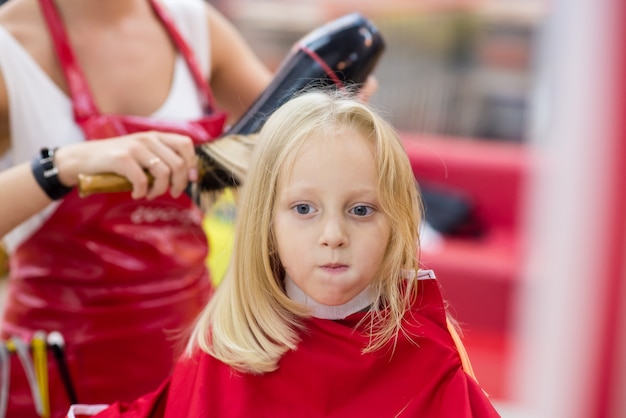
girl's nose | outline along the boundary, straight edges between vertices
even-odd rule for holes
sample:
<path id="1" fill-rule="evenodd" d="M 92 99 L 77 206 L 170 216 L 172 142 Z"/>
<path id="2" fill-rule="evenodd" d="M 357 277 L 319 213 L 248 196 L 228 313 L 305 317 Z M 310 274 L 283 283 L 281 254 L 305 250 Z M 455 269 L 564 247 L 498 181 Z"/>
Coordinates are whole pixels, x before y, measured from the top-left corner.
<path id="1" fill-rule="evenodd" d="M 338 216 L 332 216 L 325 219 L 320 236 L 320 245 L 327 246 L 333 248 L 346 246 L 348 242 L 348 238 L 346 233 L 344 221 Z"/>

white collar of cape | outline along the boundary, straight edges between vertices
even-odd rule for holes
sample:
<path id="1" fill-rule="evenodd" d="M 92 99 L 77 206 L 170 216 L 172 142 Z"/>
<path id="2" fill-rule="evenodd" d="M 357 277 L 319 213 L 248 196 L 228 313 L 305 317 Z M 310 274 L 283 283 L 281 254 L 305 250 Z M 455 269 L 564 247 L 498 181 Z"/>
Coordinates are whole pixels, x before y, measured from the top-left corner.
<path id="1" fill-rule="evenodd" d="M 287 296 L 292 300 L 306 306 L 310 309 L 311 316 L 321 319 L 338 320 L 344 319 L 350 315 L 364 310 L 374 302 L 375 295 L 372 294 L 370 285 L 352 299 L 344 304 L 335 306 L 324 305 L 315 301 L 303 292 L 288 275 L 285 275 L 285 288 Z M 405 278 L 408 279 L 426 280 L 435 278 L 433 270 L 421 270 L 417 271 L 411 270 L 404 272 Z"/>

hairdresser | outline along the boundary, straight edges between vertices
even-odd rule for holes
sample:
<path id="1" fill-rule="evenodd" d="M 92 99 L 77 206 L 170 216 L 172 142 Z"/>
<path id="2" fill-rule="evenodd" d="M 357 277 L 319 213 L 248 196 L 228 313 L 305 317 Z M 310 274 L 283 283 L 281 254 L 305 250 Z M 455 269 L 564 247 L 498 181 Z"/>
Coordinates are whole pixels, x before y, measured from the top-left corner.
<path id="1" fill-rule="evenodd" d="M 11 257 L 9 285 L 0 341 L 32 344 L 36 330 L 59 331 L 65 342 L 59 345 L 60 359 L 50 355 L 46 360 L 48 385 L 38 387 L 14 353 L 9 355 L 12 372 L 6 415 L 15 417 L 64 416 L 71 402 L 130 400 L 152 389 L 168 375 L 179 352 L 173 341 L 185 332 L 206 302 L 211 288 L 205 261 L 208 252 L 207 241 L 201 226 L 202 212 L 183 191 L 189 182 L 198 178 L 194 146 L 221 135 L 227 117 L 236 121 L 270 82 L 271 75 L 224 17 L 202 0 L 12 0 L 0 6 L 0 156 L 11 160 L 11 167 L 0 172 L 0 239 L 4 239 Z M 76 188 L 79 173 L 88 174 L 112 171 L 128 178 L 133 186 L 132 192 L 79 197 Z M 146 171 L 155 178 L 149 186 Z"/>

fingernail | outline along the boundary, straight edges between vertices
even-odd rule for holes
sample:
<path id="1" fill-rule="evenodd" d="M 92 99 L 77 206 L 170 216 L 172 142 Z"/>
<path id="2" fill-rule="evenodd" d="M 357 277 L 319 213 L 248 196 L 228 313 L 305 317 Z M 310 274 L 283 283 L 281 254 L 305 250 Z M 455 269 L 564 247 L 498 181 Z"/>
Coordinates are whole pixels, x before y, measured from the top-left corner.
<path id="1" fill-rule="evenodd" d="M 197 168 L 194 167 L 189 170 L 189 181 L 194 182 L 196 182 L 198 179 L 198 172 Z"/>

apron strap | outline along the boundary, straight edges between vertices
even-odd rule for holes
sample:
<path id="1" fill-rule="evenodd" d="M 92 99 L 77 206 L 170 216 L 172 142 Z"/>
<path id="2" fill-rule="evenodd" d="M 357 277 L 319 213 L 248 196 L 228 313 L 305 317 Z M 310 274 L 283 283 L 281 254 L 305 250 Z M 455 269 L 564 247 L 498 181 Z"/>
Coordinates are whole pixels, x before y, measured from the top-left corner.
<path id="1" fill-rule="evenodd" d="M 75 119 L 82 120 L 92 115 L 100 115 L 99 110 L 96 105 L 83 72 L 79 66 L 72 50 L 60 16 L 52 0 L 39 0 L 40 5 L 50 33 L 69 91 L 72 101 Z M 200 93 L 203 108 L 208 114 L 216 109 L 211 91 L 206 81 L 203 77 L 193 51 L 177 30 L 172 18 L 156 0 L 149 0 L 154 12 L 161 21 L 178 50 L 185 60 L 191 74 Z"/>
<path id="2" fill-rule="evenodd" d="M 83 73 L 77 62 L 70 46 L 60 17 L 52 0 L 40 0 L 40 5 L 52 39 L 54 47 L 67 83 L 73 106 L 74 114 L 76 120 L 81 120 L 91 115 L 100 114 L 95 103 Z"/>
<path id="3" fill-rule="evenodd" d="M 193 51 L 177 29 L 175 24 L 169 13 L 166 10 L 157 0 L 149 0 L 155 13 L 159 17 L 177 48 L 184 58 L 197 86 L 201 93 L 201 99 L 203 104 L 203 108 L 210 113 L 216 110 L 215 102 L 211 91 L 200 70 L 200 67 Z"/>

